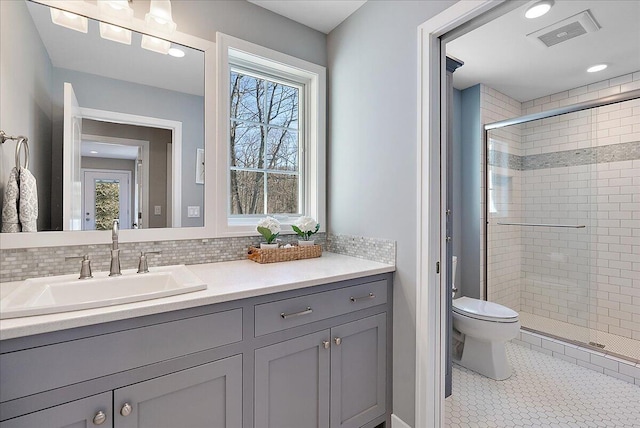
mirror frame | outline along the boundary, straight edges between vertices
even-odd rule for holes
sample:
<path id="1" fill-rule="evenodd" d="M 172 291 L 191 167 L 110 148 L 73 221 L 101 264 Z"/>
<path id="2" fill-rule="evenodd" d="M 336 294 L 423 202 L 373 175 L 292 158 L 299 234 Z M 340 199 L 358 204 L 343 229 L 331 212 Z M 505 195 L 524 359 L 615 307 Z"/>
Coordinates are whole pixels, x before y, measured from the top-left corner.
<path id="1" fill-rule="evenodd" d="M 63 9 L 95 20 L 109 23 L 141 33 L 147 34 L 200 50 L 204 52 L 205 84 L 204 116 L 205 136 L 205 165 L 210 166 L 205 176 L 204 195 L 204 227 L 161 228 L 128 230 L 124 229 L 120 231 L 120 242 L 137 242 L 171 240 L 203 239 L 216 237 L 216 175 L 214 171 L 216 160 L 216 43 L 211 41 L 177 31 L 169 37 L 146 28 L 144 19 L 135 18 L 129 23 L 110 17 L 103 17 L 98 14 L 98 5 L 85 2 L 60 2 L 53 0 L 24 0 L 59 9 Z M 99 244 L 111 243 L 110 231 L 40 231 L 21 233 L 0 233 L 0 249 L 5 249 Z"/>

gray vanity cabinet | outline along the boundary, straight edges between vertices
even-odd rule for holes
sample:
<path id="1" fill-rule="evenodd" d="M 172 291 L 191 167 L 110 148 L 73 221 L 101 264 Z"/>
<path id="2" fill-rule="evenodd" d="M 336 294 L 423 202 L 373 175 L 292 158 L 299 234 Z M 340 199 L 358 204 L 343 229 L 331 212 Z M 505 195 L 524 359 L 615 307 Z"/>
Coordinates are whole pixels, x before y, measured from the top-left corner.
<path id="1" fill-rule="evenodd" d="M 372 428 L 391 423 L 391 334 L 392 304 L 391 273 L 371 276 L 248 298 L 12 339 L 0 342 L 0 428 L 330 428 Z"/>
<path id="2" fill-rule="evenodd" d="M 236 355 L 231 357 L 115 390 L 113 396 L 115 411 L 114 428 L 203 428 L 227 428 L 240 427 L 242 423 L 242 355 Z"/>
<path id="3" fill-rule="evenodd" d="M 99 426 L 111 427 L 113 425 L 112 410 L 112 394 L 109 392 L 92 396 L 82 399 L 36 412 L 20 417 L 8 420 L 0 423 L 0 428 L 36 428 L 40 427 L 55 428 L 85 428 Z"/>
<path id="4" fill-rule="evenodd" d="M 384 414 L 386 406 L 386 313 L 369 317 L 266 347 L 255 351 L 255 428 L 358 428 Z"/>
<path id="5" fill-rule="evenodd" d="M 255 427 L 266 428 L 329 428 L 330 349 L 322 343 L 329 343 L 329 331 L 325 330 L 272 345 L 255 351 Z"/>
<path id="6" fill-rule="evenodd" d="M 338 326 L 331 329 L 331 428 L 359 428 L 369 421 L 384 414 L 386 409 L 386 314 L 383 313 Z"/>

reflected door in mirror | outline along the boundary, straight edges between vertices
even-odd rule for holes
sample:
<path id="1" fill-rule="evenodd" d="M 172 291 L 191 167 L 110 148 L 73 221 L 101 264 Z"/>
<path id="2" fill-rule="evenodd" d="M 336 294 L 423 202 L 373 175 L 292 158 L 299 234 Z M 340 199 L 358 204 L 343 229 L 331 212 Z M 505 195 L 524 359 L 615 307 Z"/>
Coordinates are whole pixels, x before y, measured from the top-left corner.
<path id="1" fill-rule="evenodd" d="M 130 173 L 126 171 L 101 171 L 83 171 L 83 189 L 84 215 L 83 230 L 111 230 L 114 219 L 118 219 L 122 229 L 131 228 L 130 208 L 131 204 L 130 181 Z"/>

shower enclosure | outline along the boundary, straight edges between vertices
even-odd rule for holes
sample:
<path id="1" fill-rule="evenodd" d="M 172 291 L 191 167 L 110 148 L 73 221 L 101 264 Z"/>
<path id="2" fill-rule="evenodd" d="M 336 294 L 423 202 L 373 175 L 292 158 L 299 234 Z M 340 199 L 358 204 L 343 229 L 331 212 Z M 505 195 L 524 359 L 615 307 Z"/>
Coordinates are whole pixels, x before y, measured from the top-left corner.
<path id="1" fill-rule="evenodd" d="M 518 311 L 523 328 L 636 361 L 640 359 L 640 89 L 630 92 L 485 126 L 486 218 L 485 297 Z"/>

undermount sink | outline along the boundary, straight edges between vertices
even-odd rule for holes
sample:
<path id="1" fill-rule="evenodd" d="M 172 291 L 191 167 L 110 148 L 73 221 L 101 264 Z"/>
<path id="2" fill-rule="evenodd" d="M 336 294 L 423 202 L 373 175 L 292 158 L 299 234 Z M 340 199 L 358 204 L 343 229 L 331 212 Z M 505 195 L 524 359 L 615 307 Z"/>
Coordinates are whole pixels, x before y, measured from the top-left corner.
<path id="1" fill-rule="evenodd" d="M 138 275 L 135 269 L 123 271 L 121 276 L 109 277 L 107 272 L 95 273 L 93 278 L 79 280 L 77 274 L 28 279 L 5 297 L 0 300 L 0 319 L 4 319 L 49 314 L 116 305 L 160 298 L 207 289 L 207 285 L 183 265 L 156 267 L 150 272 Z"/>

